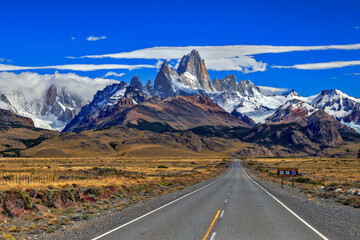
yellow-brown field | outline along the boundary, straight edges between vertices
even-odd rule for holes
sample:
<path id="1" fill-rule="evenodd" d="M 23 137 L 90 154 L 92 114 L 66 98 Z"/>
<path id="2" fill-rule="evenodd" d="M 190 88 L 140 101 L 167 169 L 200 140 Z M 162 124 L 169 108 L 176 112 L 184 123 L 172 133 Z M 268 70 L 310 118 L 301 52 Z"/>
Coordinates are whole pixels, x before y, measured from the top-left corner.
<path id="1" fill-rule="evenodd" d="M 224 158 L 208 158 L 210 157 L 196 158 L 130 158 L 125 158 L 0 158 L 0 178 L 4 176 L 14 176 L 16 180 L 5 182 L 1 179 L 0 184 L 1 191 L 16 187 L 25 188 L 41 188 L 50 185 L 55 187 L 74 183 L 83 186 L 103 186 L 116 185 L 129 184 L 132 179 L 118 175 L 97 176 L 92 174 L 85 178 L 84 172 L 99 168 L 104 169 L 109 169 L 134 173 L 134 175 L 144 174 L 146 181 L 150 181 L 158 176 L 192 170 L 197 167 L 204 167 L 198 169 L 192 174 L 197 174 L 205 176 L 213 170 L 214 166 L 205 167 L 204 166 L 218 162 L 222 162 Z M 39 183 L 40 180 L 33 181 L 34 176 L 46 178 L 43 183 Z M 70 179 L 63 179 L 59 180 L 59 176 L 66 176 Z M 16 179 L 22 176 L 20 184 Z M 31 177 L 30 184 L 26 177 Z M 148 175 L 156 175 L 154 176 L 146 176 Z"/>
<path id="2" fill-rule="evenodd" d="M 261 163 L 266 164 L 271 167 L 282 168 L 298 168 L 300 173 L 310 174 L 318 179 L 324 178 L 326 182 L 349 181 L 360 181 L 360 159 L 345 159 L 323 158 L 260 158 L 255 160 Z M 270 173 L 276 173 L 276 169 L 268 169 Z"/>

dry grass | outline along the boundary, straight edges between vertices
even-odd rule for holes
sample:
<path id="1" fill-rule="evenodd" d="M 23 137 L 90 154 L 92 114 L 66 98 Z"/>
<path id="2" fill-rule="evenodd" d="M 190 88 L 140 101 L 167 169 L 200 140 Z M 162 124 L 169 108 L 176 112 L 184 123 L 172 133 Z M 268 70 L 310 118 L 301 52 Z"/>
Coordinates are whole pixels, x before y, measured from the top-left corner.
<path id="1" fill-rule="evenodd" d="M 256 160 L 262 163 L 269 165 L 270 167 L 283 168 L 299 168 L 299 172 L 310 174 L 316 177 L 321 178 L 326 178 L 329 182 L 333 179 L 347 180 L 354 181 L 360 181 L 360 159 L 345 159 L 323 158 L 286 158 L 282 159 L 272 158 L 261 158 Z M 276 169 L 271 169 L 269 172 L 276 173 Z"/>
<path id="2" fill-rule="evenodd" d="M 197 167 L 205 166 L 214 162 L 223 160 L 223 158 L 175 158 L 144 158 L 129 157 L 125 158 L 0 158 L 0 177 L 12 175 L 19 176 L 34 176 L 56 174 L 58 181 L 43 183 L 8 183 L 4 184 L 0 179 L 0 190 L 7 190 L 13 188 L 41 188 L 50 186 L 58 188 L 68 184 L 77 184 L 81 186 L 106 186 L 135 185 L 142 181 L 141 178 L 132 179 L 127 176 L 112 175 L 102 176 L 98 176 L 90 175 L 90 178 L 82 179 L 74 178 L 58 180 L 58 176 L 77 176 L 85 171 L 90 171 L 97 168 L 104 169 L 113 169 L 119 171 L 123 171 L 141 173 L 148 175 L 159 175 L 165 173 L 174 173 L 182 171 L 189 171 Z M 196 170 L 196 174 L 208 174 L 213 168 L 209 167 Z M 152 177 L 146 176 L 146 182 L 152 181 Z"/>

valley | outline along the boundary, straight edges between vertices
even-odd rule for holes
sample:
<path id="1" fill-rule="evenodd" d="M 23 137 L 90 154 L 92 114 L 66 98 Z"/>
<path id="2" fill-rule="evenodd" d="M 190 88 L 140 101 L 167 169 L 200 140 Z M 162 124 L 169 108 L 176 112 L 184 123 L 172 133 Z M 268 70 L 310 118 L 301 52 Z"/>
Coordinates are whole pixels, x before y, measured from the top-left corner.
<path id="1" fill-rule="evenodd" d="M 46 87 L 42 89 L 43 99 L 28 99 L 29 95 L 17 93 L 17 98 L 1 94 L 0 115 L 0 202 L 1 218 L 0 229 L 4 239 L 23 238 L 56 238 L 62 230 L 83 234 L 87 226 L 94 224 L 108 214 L 112 216 L 146 206 L 151 210 L 173 202 L 178 193 L 191 194 L 213 184 L 208 190 L 218 197 L 208 201 L 215 205 L 225 191 L 214 191 L 221 186 L 229 187 L 230 180 L 236 183 L 236 192 L 248 191 L 244 184 L 265 199 L 264 194 L 254 190 L 253 180 L 246 174 L 253 174 L 261 184 L 272 186 L 280 182 L 275 173 L 276 167 L 298 167 L 302 174 L 296 181 L 296 196 L 336 206 L 347 206 L 350 212 L 359 207 L 359 179 L 360 135 L 358 131 L 360 101 L 337 90 L 325 90 L 315 96 L 303 97 L 293 90 L 257 86 L 248 80 L 238 82 L 233 74 L 221 79 L 210 80 L 204 61 L 195 49 L 182 58 L 176 71 L 166 60 L 162 64 L 153 85 L 150 81 L 144 86 L 138 76 L 134 76 L 129 84 L 122 81 L 99 82 L 91 87 L 93 96 L 77 94 L 58 82 L 63 76 L 67 80 L 75 77 L 57 74 L 47 82 Z M 86 236 L 94 237 L 110 227 L 105 226 Z M 189 198 L 189 205 L 196 205 L 199 210 L 204 208 Z M 76 79 L 77 84 L 90 79 Z M 247 197 L 242 204 L 250 204 Z M 136 211 L 128 216 L 139 216 Z M 232 208 L 242 207 L 230 203 Z M 294 223 L 293 228 L 303 228 Z M 199 193 L 199 198 L 210 199 L 205 197 Z M 175 216 L 169 215 L 170 223 Z M 279 209 L 285 217 L 290 217 Z"/>

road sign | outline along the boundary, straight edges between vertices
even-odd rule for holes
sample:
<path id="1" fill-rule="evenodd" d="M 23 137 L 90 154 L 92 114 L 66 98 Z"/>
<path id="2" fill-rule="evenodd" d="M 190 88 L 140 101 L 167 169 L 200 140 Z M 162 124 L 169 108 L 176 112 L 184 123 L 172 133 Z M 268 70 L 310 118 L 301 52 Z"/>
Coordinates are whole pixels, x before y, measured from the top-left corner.
<path id="1" fill-rule="evenodd" d="M 278 168 L 277 171 L 278 176 L 285 177 L 298 177 L 298 168 Z"/>

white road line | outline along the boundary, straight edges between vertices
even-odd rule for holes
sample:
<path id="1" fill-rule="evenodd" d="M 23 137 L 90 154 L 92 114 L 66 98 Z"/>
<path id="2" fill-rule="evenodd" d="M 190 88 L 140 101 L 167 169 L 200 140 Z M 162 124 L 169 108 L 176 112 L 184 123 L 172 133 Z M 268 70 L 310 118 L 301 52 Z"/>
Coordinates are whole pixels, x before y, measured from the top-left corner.
<path id="1" fill-rule="evenodd" d="M 221 213 L 220 218 L 222 218 L 224 214 L 224 209 Z"/>
<path id="2" fill-rule="evenodd" d="M 99 236 L 92 239 L 92 240 L 96 240 L 101 238 L 107 235 L 124 227 L 141 219 L 147 216 L 164 208 L 174 203 L 203 189 L 212 185 L 230 175 L 230 174 L 233 170 L 233 168 L 231 168 L 231 170 L 223 177 L 198 189 L 170 202 L 162 206 L 143 215 L 120 226 L 113 229 Z"/>
<path id="3" fill-rule="evenodd" d="M 228 199 L 225 199 L 224 203 L 227 203 Z"/>
<path id="4" fill-rule="evenodd" d="M 303 219 L 294 212 L 283 203 L 275 197 L 260 185 L 255 181 L 246 173 L 245 169 L 243 169 L 243 170 L 247 177 L 264 191 L 280 204 L 287 210 L 302 222 L 308 227 L 321 237 L 322 239 L 327 240 L 329 239 L 326 237 L 313 227 Z"/>
<path id="5" fill-rule="evenodd" d="M 210 240 L 215 240 L 216 232 L 214 232 L 211 237 Z"/>

